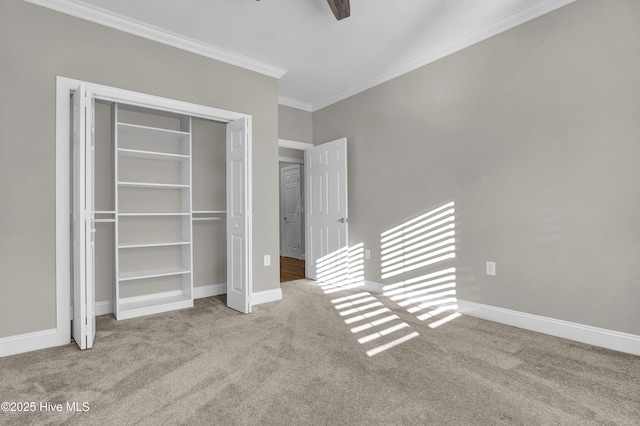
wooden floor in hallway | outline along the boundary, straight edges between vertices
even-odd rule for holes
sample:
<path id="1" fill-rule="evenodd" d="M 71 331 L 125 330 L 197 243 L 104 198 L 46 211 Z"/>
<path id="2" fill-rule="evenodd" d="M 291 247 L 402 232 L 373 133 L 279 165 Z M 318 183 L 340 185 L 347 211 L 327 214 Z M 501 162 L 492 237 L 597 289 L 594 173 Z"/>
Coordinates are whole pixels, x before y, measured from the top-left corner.
<path id="1" fill-rule="evenodd" d="M 281 256 L 280 259 L 280 282 L 285 282 L 305 278 L 305 261 Z"/>

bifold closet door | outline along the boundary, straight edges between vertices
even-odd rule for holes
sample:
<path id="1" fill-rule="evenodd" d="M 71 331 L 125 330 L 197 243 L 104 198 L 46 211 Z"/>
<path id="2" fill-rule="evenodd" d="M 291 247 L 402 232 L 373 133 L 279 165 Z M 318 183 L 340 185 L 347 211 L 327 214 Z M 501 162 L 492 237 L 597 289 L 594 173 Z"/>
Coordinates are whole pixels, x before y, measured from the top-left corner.
<path id="1" fill-rule="evenodd" d="M 73 96 L 73 218 L 72 222 L 73 246 L 73 283 L 74 295 L 72 336 L 81 349 L 92 348 L 95 337 L 95 266 L 94 181 L 94 100 L 84 84 L 80 84 Z"/>
<path id="2" fill-rule="evenodd" d="M 227 306 L 244 313 L 250 313 L 252 309 L 250 297 L 252 290 L 250 247 L 251 235 L 251 172 L 251 123 L 249 118 L 241 118 L 227 124 Z"/>

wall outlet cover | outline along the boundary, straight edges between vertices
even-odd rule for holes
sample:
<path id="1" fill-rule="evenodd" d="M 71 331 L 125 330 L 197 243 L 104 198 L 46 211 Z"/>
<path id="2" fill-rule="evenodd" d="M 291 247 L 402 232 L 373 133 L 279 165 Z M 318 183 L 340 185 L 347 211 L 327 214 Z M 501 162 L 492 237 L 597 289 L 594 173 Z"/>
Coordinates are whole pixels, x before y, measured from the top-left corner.
<path id="1" fill-rule="evenodd" d="M 489 275 L 495 276 L 496 274 L 496 262 L 491 261 L 487 261 L 486 264 L 486 274 Z"/>

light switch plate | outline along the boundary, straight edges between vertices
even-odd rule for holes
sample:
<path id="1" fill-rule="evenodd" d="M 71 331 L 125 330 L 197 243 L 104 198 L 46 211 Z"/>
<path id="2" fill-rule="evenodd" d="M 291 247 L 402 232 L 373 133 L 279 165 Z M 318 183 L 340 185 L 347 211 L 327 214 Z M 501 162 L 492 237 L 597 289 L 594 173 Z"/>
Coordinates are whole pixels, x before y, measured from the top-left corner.
<path id="1" fill-rule="evenodd" d="M 264 255 L 264 266 L 270 266 L 271 264 L 271 256 L 269 255 Z"/>

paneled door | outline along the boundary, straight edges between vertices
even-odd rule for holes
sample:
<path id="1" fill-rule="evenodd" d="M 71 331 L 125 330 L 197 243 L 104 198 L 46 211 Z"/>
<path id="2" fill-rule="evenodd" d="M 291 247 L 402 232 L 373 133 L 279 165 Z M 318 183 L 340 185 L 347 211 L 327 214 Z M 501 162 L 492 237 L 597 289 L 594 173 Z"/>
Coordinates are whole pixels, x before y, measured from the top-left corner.
<path id="1" fill-rule="evenodd" d="M 301 234 L 302 230 L 301 217 L 301 179 L 300 165 L 297 164 L 281 168 L 281 174 L 282 196 L 282 208 L 283 218 L 282 222 L 283 232 L 283 247 L 282 252 L 283 256 L 299 259 L 302 257 L 301 242 Z"/>
<path id="2" fill-rule="evenodd" d="M 74 295 L 72 335 L 80 349 L 92 348 L 96 333 L 95 318 L 95 263 L 94 184 L 94 123 L 94 100 L 83 82 L 78 86 L 73 95 L 73 215 L 72 223 L 73 253 L 73 283 Z"/>
<path id="3" fill-rule="evenodd" d="M 316 146 L 305 151 L 306 218 L 306 247 L 307 277 L 316 280 L 333 284 L 341 284 L 348 281 L 348 206 L 347 183 L 347 141 L 345 137 L 337 140 Z"/>
<path id="4" fill-rule="evenodd" d="M 251 123 L 249 118 L 244 117 L 227 124 L 227 286 L 227 306 L 243 313 L 250 313 L 252 309 L 250 297 L 252 291 L 251 262 L 251 197 Z"/>

